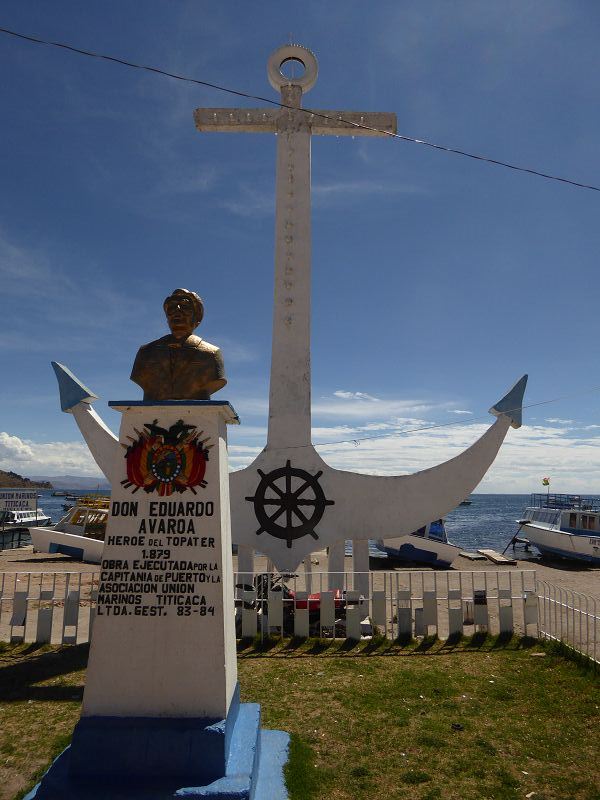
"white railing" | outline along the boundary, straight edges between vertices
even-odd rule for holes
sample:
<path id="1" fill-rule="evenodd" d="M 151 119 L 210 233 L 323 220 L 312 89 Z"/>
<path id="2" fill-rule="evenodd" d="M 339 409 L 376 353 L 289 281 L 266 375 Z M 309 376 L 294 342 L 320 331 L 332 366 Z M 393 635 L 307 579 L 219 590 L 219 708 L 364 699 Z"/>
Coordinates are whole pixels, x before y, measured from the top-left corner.
<path id="1" fill-rule="evenodd" d="M 394 639 L 436 635 L 443 639 L 485 631 L 494 634 L 537 635 L 537 599 L 534 570 L 446 572 L 408 571 L 345 573 L 311 573 L 308 587 L 306 575 L 289 576 L 282 584 L 280 577 L 269 573 L 253 575 L 239 573 L 235 575 L 236 593 L 236 626 L 239 637 L 287 636 L 340 636 L 352 639 L 375 634 Z"/>
<path id="2" fill-rule="evenodd" d="M 390 639 L 437 635 L 441 639 L 475 632 L 537 634 L 537 602 L 534 571 L 437 572 L 423 571 L 352 573 L 318 573 L 286 577 L 283 590 L 280 576 L 269 573 L 254 575 L 236 574 L 236 628 L 239 636 L 333 636 L 357 639 L 377 633 Z M 0 573 L 0 641 L 19 642 L 80 643 L 89 641 L 98 591 L 98 572 Z"/>
<path id="3" fill-rule="evenodd" d="M 537 579 L 534 570 L 467 571 L 445 572 L 407 570 L 390 572 L 348 573 L 317 573 L 287 576 L 284 581 L 275 573 L 235 574 L 236 626 L 238 637 L 339 637 L 356 640 L 366 636 L 380 635 L 390 639 L 435 636 L 444 639 L 477 633 L 526 635 L 560 641 L 600 663 L 600 600 Z M 27 642 L 76 644 L 89 641 L 98 592 L 98 572 L 0 573 L 0 641 L 16 643 Z"/>
<path id="4" fill-rule="evenodd" d="M 600 664 L 600 600 L 563 587 L 558 587 L 545 581 L 538 580 L 537 585 L 539 608 L 539 637 L 562 642 L 578 652 L 584 654 L 595 662 Z"/>
<path id="5" fill-rule="evenodd" d="M 0 641 L 15 643 L 26 642 L 74 644 L 89 641 L 91 626 L 95 612 L 98 584 L 98 572 L 18 573 L 0 573 Z"/>

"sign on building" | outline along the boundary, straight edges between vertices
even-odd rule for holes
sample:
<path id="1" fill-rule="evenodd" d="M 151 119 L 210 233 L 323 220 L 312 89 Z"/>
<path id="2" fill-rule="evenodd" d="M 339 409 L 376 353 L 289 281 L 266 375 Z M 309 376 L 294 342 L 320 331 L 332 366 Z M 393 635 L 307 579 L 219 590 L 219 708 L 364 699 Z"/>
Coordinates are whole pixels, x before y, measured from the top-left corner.
<path id="1" fill-rule="evenodd" d="M 0 488 L 0 510 L 19 510 L 36 509 L 37 503 L 37 490 L 30 489 Z"/>

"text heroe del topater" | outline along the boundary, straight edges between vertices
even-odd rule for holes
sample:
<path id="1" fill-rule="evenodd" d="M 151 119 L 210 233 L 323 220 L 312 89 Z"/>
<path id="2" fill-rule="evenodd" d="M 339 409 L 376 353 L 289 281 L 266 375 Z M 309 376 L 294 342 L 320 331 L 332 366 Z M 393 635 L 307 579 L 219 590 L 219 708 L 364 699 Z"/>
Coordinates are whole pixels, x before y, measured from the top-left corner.
<path id="1" fill-rule="evenodd" d="M 113 550 L 102 560 L 97 612 L 99 616 L 143 616 L 160 617 L 167 616 L 170 608 L 178 617 L 196 615 L 203 617 L 214 616 L 215 610 L 206 594 L 210 584 L 221 584 L 221 566 L 216 554 L 205 560 L 199 560 L 201 549 L 216 550 L 215 536 L 202 535 L 196 532 L 195 524 L 202 518 L 213 517 L 215 505 L 213 501 L 150 501 L 144 509 L 142 518 L 134 523 L 132 518 L 138 517 L 139 505 L 137 501 L 112 501 L 111 506 L 111 518 L 128 518 L 137 527 L 130 533 L 108 534 L 105 544 Z M 123 551 L 118 556 L 114 549 L 136 548 L 135 552 Z"/>

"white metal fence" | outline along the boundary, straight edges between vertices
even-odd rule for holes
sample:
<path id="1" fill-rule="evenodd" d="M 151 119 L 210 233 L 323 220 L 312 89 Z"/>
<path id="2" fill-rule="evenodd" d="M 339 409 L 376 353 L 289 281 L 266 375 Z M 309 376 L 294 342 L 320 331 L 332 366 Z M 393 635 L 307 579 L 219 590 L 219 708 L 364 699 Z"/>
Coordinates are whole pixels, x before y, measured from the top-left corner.
<path id="1" fill-rule="evenodd" d="M 284 582 L 268 573 L 256 575 L 251 582 L 249 575 L 236 574 L 237 633 L 243 637 L 272 635 L 315 636 L 342 636 L 353 640 L 376 633 L 391 639 L 438 635 L 441 639 L 482 631 L 497 634 L 519 633 L 523 635 L 537 636 L 537 599 L 534 570 L 446 572 L 408 571 L 349 573 L 312 573 L 309 592 L 303 575 L 293 576 Z M 331 591 L 330 586 L 342 587 Z"/>
<path id="2" fill-rule="evenodd" d="M 538 612 L 534 570 L 441 572 L 423 571 L 352 573 L 315 573 L 288 577 L 284 580 L 271 573 L 253 575 L 235 574 L 236 628 L 239 637 L 292 636 L 344 637 L 350 639 L 377 634 L 393 639 L 435 635 L 443 639 L 479 631 L 493 634 L 514 633 L 536 636 Z M 48 573 L 0 573 L 0 641 L 21 642 L 81 643 L 89 640 L 98 591 L 98 572 Z"/>
<path id="3" fill-rule="evenodd" d="M 96 604 L 98 584 L 98 572 L 18 573 L 0 573 L 0 641 L 15 643 L 28 642 L 77 644 L 89 641 L 90 631 Z"/>
<path id="4" fill-rule="evenodd" d="M 444 639 L 477 633 L 526 635 L 561 641 L 600 664 L 600 600 L 537 579 L 534 570 L 436 572 L 408 571 L 352 573 L 318 573 L 285 577 L 271 573 L 235 575 L 236 629 L 238 637 L 296 636 L 339 637 L 355 640 L 365 636 L 379 635 L 392 639 L 433 636 Z M 26 642 L 75 644 L 89 641 L 98 592 L 98 571 L 92 572 L 32 572 L 0 573 L 0 641 L 15 643 Z"/>
<path id="5" fill-rule="evenodd" d="M 539 601 L 539 637 L 562 642 L 600 664 L 600 601 L 572 590 L 556 586 L 538 579 L 537 586 Z"/>

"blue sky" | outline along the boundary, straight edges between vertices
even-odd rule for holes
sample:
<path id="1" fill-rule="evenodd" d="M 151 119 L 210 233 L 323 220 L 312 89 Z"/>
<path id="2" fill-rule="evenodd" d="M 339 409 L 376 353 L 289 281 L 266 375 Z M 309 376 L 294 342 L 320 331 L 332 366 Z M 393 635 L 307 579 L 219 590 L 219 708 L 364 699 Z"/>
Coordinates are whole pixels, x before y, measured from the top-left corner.
<path id="1" fill-rule="evenodd" d="M 569 399 L 527 410 L 523 428 L 512 432 L 479 491 L 536 491 L 543 475 L 551 475 L 553 490 L 600 492 L 600 395 L 599 370 L 600 194 L 394 140 L 317 137 L 313 140 L 313 419 L 315 444 L 383 433 L 398 434 L 356 446 L 347 443 L 319 448 L 333 466 L 385 474 L 411 472 L 446 460 L 475 440 L 492 421 L 486 411 L 526 371 L 530 376 L 526 404 L 569 395 Z M 141 397 L 128 375 L 138 346 L 166 333 L 161 300 L 177 285 L 197 290 L 205 300 L 206 316 L 197 333 L 222 347 L 230 384 L 219 395 L 233 403 L 244 424 L 230 434 L 231 467 L 246 465 L 265 443 L 272 310 L 275 138 L 270 135 L 198 134 L 191 115 L 196 107 L 261 105 L 205 88 L 0 36 L 2 91 L 0 241 L 0 467 L 27 474 L 98 473 L 70 416 L 60 413 L 51 359 L 65 363 L 102 398 L 95 407 L 115 431 L 119 420 L 106 401 Z M 209 2 L 35 2 L 4 0 L 0 25 L 276 99 L 266 77 L 266 58 L 290 37 L 316 52 L 320 78 L 304 103 L 317 109 L 396 111 L 400 132 L 600 186 L 598 85 L 600 10 L 596 3 L 557 0 L 482 2 L 307 2 L 302 4 Z M 404 434 L 404 430 L 454 421 L 456 426 Z"/>

